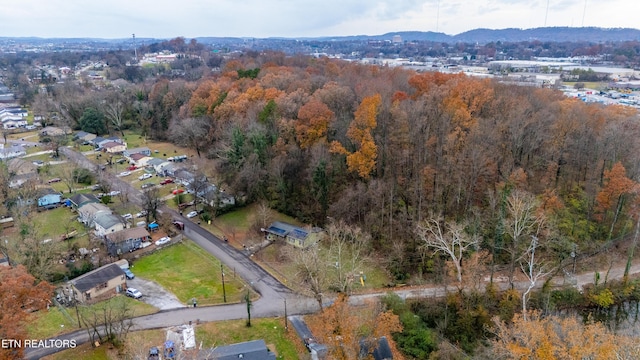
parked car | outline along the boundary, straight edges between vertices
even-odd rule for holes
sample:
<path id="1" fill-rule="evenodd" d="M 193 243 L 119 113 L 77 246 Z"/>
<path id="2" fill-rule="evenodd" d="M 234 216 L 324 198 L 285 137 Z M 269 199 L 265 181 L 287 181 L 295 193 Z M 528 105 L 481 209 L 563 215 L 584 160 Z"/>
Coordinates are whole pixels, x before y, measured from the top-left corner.
<path id="1" fill-rule="evenodd" d="M 154 244 L 158 246 L 163 245 L 171 241 L 171 238 L 169 237 L 163 237 L 159 239 Z"/>
<path id="2" fill-rule="evenodd" d="M 135 278 L 135 275 L 129 270 L 131 269 L 123 269 L 124 272 L 126 276 L 126 278 L 130 280 Z"/>
<path id="3" fill-rule="evenodd" d="M 173 221 L 172 224 L 179 230 L 184 230 L 184 226 L 185 226 L 183 222 L 179 221 Z"/>
<path id="4" fill-rule="evenodd" d="M 192 201 L 191 202 L 183 203 L 179 204 L 178 206 L 179 210 L 183 210 L 190 206 L 191 206 L 195 203 Z"/>
<path id="5" fill-rule="evenodd" d="M 123 172 L 122 172 L 117 176 L 122 177 L 128 176 L 132 173 L 129 171 L 125 171 Z"/>
<path id="6" fill-rule="evenodd" d="M 157 360 L 161 357 L 159 355 L 159 351 L 158 347 L 154 347 L 151 347 L 149 351 L 148 360 Z"/>
<path id="7" fill-rule="evenodd" d="M 128 288 L 125 293 L 127 297 L 128 296 L 137 299 L 141 298 L 142 297 L 142 293 L 138 290 L 134 288 Z"/>
<path id="8" fill-rule="evenodd" d="M 142 210 L 134 215 L 136 216 L 134 217 L 138 218 L 143 217 L 147 215 L 147 211 L 146 210 Z"/>
<path id="9" fill-rule="evenodd" d="M 43 166 L 44 164 L 44 162 L 40 160 L 36 160 L 32 162 L 34 165 L 39 166 Z"/>
<path id="10" fill-rule="evenodd" d="M 101 185 L 99 184 L 95 184 L 91 186 L 91 190 L 99 190 L 101 187 Z"/>
<path id="11" fill-rule="evenodd" d="M 138 169 L 137 166 L 133 165 L 132 165 L 128 167 L 127 170 L 132 171 Z"/>
<path id="12" fill-rule="evenodd" d="M 126 220 L 129 220 L 133 218 L 132 214 L 128 213 L 123 215 L 122 214 L 122 218 Z"/>
<path id="13" fill-rule="evenodd" d="M 62 180 L 59 178 L 53 178 L 49 180 L 48 181 L 49 184 L 54 183 L 60 182 Z"/>
<path id="14" fill-rule="evenodd" d="M 198 214 L 198 212 L 196 211 L 192 211 L 190 212 L 186 215 L 188 219 L 189 218 L 193 218 L 197 216 Z"/>
<path id="15" fill-rule="evenodd" d="M 146 189 L 154 186 L 156 185 L 152 182 L 146 182 L 148 183 L 144 183 L 141 187 L 141 189 Z"/>
<path id="16" fill-rule="evenodd" d="M 184 190 L 182 189 L 176 189 L 172 191 L 172 194 L 175 195 L 179 194 L 184 193 Z"/>
<path id="17" fill-rule="evenodd" d="M 166 178 L 160 182 L 160 185 L 164 185 L 169 184 L 174 182 L 174 180 L 170 178 Z"/>
<path id="18" fill-rule="evenodd" d="M 113 197 L 114 196 L 120 195 L 121 193 L 121 191 L 119 191 L 115 190 L 117 191 L 112 191 L 109 193 L 108 194 L 108 195 Z"/>
<path id="19" fill-rule="evenodd" d="M 152 177 L 152 175 L 148 173 L 146 173 L 142 175 L 137 178 L 142 181 L 143 180 L 144 180 L 148 179 Z"/>

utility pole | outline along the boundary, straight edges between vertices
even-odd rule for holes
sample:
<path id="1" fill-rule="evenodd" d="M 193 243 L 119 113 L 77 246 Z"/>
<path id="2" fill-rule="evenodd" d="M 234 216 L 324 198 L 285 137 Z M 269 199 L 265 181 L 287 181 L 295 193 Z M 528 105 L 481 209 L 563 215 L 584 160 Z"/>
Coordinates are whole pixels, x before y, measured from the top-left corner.
<path id="1" fill-rule="evenodd" d="M 224 274 L 223 264 L 222 263 L 220 264 L 221 270 L 222 282 L 223 296 L 223 300 L 225 304 L 227 302 L 226 295 L 225 283 Z"/>
<path id="2" fill-rule="evenodd" d="M 244 298 L 247 307 L 248 319 L 246 325 L 247 327 L 251 327 L 251 309 L 252 303 L 249 289 L 247 289 L 247 292 Z"/>
<path id="3" fill-rule="evenodd" d="M 287 302 L 285 297 L 284 302 L 284 313 L 285 327 L 285 331 L 288 331 L 288 321 L 287 316 L 288 318 L 287 311 Z"/>

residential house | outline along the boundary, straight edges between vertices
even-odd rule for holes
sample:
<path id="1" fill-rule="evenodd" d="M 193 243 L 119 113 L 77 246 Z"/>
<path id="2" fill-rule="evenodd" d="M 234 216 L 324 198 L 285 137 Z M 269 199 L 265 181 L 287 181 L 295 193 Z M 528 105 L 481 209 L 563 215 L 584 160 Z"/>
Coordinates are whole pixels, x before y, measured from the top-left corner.
<path id="1" fill-rule="evenodd" d="M 128 149 L 123 152 L 123 156 L 128 157 L 129 157 L 134 154 L 142 154 L 146 156 L 151 156 L 151 150 L 147 147 L 140 147 L 136 148 Z"/>
<path id="2" fill-rule="evenodd" d="M 152 158 L 146 162 L 147 166 L 153 168 L 156 173 L 158 173 L 158 166 L 159 166 L 164 163 L 170 163 L 165 160 L 161 158 Z"/>
<path id="3" fill-rule="evenodd" d="M 15 189 L 20 188 L 26 183 L 29 181 L 37 181 L 38 177 L 37 178 L 37 173 L 33 172 L 35 173 L 30 173 L 12 176 L 10 177 L 9 184 L 9 188 Z"/>
<path id="4" fill-rule="evenodd" d="M 175 178 L 176 182 L 182 184 L 186 186 L 190 185 L 194 178 L 194 174 L 189 171 L 185 169 L 180 169 L 175 171 L 173 175 Z"/>
<path id="5" fill-rule="evenodd" d="M 108 142 L 109 141 L 104 138 L 99 136 L 95 136 L 97 137 L 89 141 L 90 144 L 94 145 L 95 148 L 98 149 L 100 148 L 100 144 L 104 142 Z"/>
<path id="6" fill-rule="evenodd" d="M 123 292 L 126 288 L 126 277 L 124 271 L 117 264 L 112 263 L 89 272 L 69 281 L 69 285 L 72 289 L 75 300 L 81 303 L 90 303 L 106 299 L 118 293 Z"/>
<path id="7" fill-rule="evenodd" d="M 315 244 L 324 237 L 324 232 L 321 228 L 313 227 L 309 229 L 305 229 L 297 226 L 282 222 L 277 221 L 272 223 L 267 229 L 261 229 L 265 232 L 267 240 L 274 241 L 279 239 L 283 240 L 292 245 L 299 248 L 307 248 Z"/>
<path id="8" fill-rule="evenodd" d="M 100 201 L 97 197 L 92 194 L 84 194 L 80 193 L 82 194 L 77 194 L 70 197 L 66 205 L 71 207 L 75 210 L 76 210 L 84 205 L 88 203 L 100 203 Z"/>
<path id="9" fill-rule="evenodd" d="M 150 240 L 150 234 L 144 227 L 133 227 L 105 235 L 105 242 L 109 255 L 114 256 L 128 252 L 131 252 L 142 247 L 142 242 Z"/>
<path id="10" fill-rule="evenodd" d="M 44 127 L 40 132 L 40 136 L 59 136 L 67 134 L 67 133 L 68 132 L 61 128 L 50 126 L 46 126 L 48 127 Z"/>
<path id="11" fill-rule="evenodd" d="M 12 146 L 0 148 L 0 160 L 5 160 L 9 159 L 26 155 L 26 151 L 24 147 L 19 145 L 17 146 Z"/>
<path id="12" fill-rule="evenodd" d="M 196 195 L 210 206 L 216 208 L 220 208 L 235 205 L 235 198 L 231 195 L 225 193 L 220 190 L 213 184 L 209 184 L 205 189 L 198 191 Z"/>
<path id="13" fill-rule="evenodd" d="M 178 165 L 174 163 L 166 161 L 164 161 L 160 164 L 156 165 L 153 166 L 157 174 L 161 176 L 175 176 L 175 172 L 179 169 Z"/>
<path id="14" fill-rule="evenodd" d="M 7 167 L 10 174 L 16 175 L 33 174 L 37 175 L 37 166 L 33 162 L 25 160 L 21 158 L 13 158 L 7 161 Z"/>
<path id="15" fill-rule="evenodd" d="M 82 143 L 86 142 L 88 143 L 95 139 L 98 135 L 82 131 L 78 131 L 74 136 L 74 140 L 76 140 Z"/>
<path id="16" fill-rule="evenodd" d="M 153 159 L 153 158 L 143 154 L 137 153 L 136 154 L 132 154 L 129 158 L 131 163 L 135 164 L 139 168 L 147 166 L 149 161 Z"/>
<path id="17" fill-rule="evenodd" d="M 62 204 L 62 194 L 54 189 L 48 187 L 46 188 L 42 188 L 38 190 L 37 195 L 37 203 L 38 207 L 43 207 L 47 208 L 56 207 Z"/>
<path id="18" fill-rule="evenodd" d="M 15 129 L 19 128 L 26 127 L 28 123 L 27 123 L 26 119 L 19 116 L 11 115 L 3 115 L 5 116 L 0 116 L 0 120 L 3 129 Z"/>
<path id="19" fill-rule="evenodd" d="M 275 360 L 276 356 L 275 353 L 271 352 L 267 346 L 264 340 L 260 339 L 259 340 L 255 340 L 228 345 L 224 346 L 220 346 L 210 350 L 201 350 L 200 353 L 199 359 L 214 360 L 212 359 L 221 360 L 235 360 L 239 359 L 248 360 Z"/>
<path id="20" fill-rule="evenodd" d="M 102 143 L 101 148 L 108 153 L 113 154 L 119 154 L 126 150 L 126 145 L 124 144 L 113 141 L 109 141 L 103 144 Z"/>
<path id="21" fill-rule="evenodd" d="M 96 203 L 90 202 L 85 204 L 78 208 L 78 213 L 79 217 L 78 220 L 84 224 L 89 227 L 95 227 L 95 220 L 97 216 L 101 213 L 111 213 L 111 210 L 105 205 L 101 203 Z"/>
<path id="22" fill-rule="evenodd" d="M 97 215 L 94 220 L 95 232 L 96 236 L 104 236 L 107 234 L 114 233 L 118 231 L 124 230 L 126 226 L 124 219 L 120 216 L 112 213 L 106 213 L 102 212 Z"/>

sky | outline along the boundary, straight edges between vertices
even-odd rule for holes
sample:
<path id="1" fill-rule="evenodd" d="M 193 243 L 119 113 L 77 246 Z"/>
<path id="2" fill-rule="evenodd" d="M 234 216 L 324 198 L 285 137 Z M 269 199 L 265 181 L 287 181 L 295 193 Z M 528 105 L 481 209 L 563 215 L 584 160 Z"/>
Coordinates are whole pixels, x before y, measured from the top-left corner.
<path id="1" fill-rule="evenodd" d="M 190 39 L 196 37 L 284 37 L 291 38 L 360 35 L 378 35 L 398 31 L 435 31 L 453 35 L 476 28 L 502 29 L 507 28 L 530 28 L 548 26 L 568 26 L 572 27 L 591 26 L 610 28 L 623 27 L 640 28 L 640 0 L 362 0 L 101 0 L 0 0 L 0 37 L 75 37 L 116 39 L 131 37 L 168 39 L 180 36 Z"/>

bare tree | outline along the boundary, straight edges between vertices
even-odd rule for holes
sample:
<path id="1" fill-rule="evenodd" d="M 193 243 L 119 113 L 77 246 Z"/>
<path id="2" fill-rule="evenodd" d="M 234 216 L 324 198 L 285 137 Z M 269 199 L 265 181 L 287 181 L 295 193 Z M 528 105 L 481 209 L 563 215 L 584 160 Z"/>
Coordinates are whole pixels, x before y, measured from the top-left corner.
<path id="1" fill-rule="evenodd" d="M 441 252 L 448 256 L 452 261 L 456 269 L 456 276 L 458 283 L 462 284 L 462 259 L 467 250 L 472 246 L 476 246 L 478 242 L 478 238 L 465 232 L 465 225 L 451 221 L 445 223 L 442 217 L 432 218 L 418 225 L 415 232 L 427 248 L 434 249 L 434 254 Z"/>
<path id="2" fill-rule="evenodd" d="M 288 246 L 284 248 L 286 254 L 295 266 L 297 270 L 296 274 L 296 278 L 303 287 L 312 293 L 313 296 L 318 303 L 319 309 L 322 312 L 322 308 L 323 293 L 327 290 L 328 280 L 326 269 L 327 265 L 325 256 L 322 252 L 320 244 L 316 244 L 306 249 L 300 249 Z"/>
<path id="3" fill-rule="evenodd" d="M 120 131 L 122 136 L 125 136 L 123 129 L 124 119 L 123 112 L 124 114 L 124 105 L 120 100 L 116 100 L 112 102 L 107 102 L 105 106 L 104 111 L 106 117 L 117 130 Z"/>
<path id="4" fill-rule="evenodd" d="M 52 234 L 42 234 L 37 230 L 41 228 L 29 219 L 26 219 L 19 224 L 20 240 L 12 244 L 15 249 L 14 253 L 18 254 L 12 259 L 16 262 L 22 264 L 27 268 L 28 272 L 38 279 L 43 280 L 47 280 L 52 271 L 56 261 L 60 258 L 61 253 L 60 244 L 54 239 Z M 50 236 L 52 238 L 45 238 Z"/>
<path id="5" fill-rule="evenodd" d="M 531 235 L 531 242 L 523 257 L 524 261 L 520 263 L 521 269 L 528 281 L 527 289 L 522 293 L 522 313 L 525 320 L 527 319 L 527 305 L 530 295 L 530 291 L 536 286 L 537 282 L 551 273 L 551 271 L 546 270 L 546 264 L 536 257 L 536 251 L 539 245 L 539 239 L 535 236 Z"/>
<path id="6" fill-rule="evenodd" d="M 123 346 L 126 337 L 133 325 L 132 316 L 133 318 L 133 310 L 127 301 L 121 296 L 109 300 L 101 302 L 92 306 L 82 306 L 79 313 L 81 322 L 86 329 L 93 343 L 97 341 L 101 343 L 105 342 L 109 342 L 118 347 Z"/>
<path id="7" fill-rule="evenodd" d="M 513 288 L 513 282 L 516 264 L 526 250 L 526 246 L 525 239 L 529 236 L 538 234 L 545 221 L 543 214 L 537 213 L 538 204 L 533 194 L 520 190 L 515 190 L 507 197 L 507 217 L 505 221 L 505 231 L 510 238 L 510 243 L 502 249 L 506 251 L 510 254 L 510 262 L 509 283 Z"/>
<path id="8" fill-rule="evenodd" d="M 359 276 L 364 264 L 366 256 L 365 252 L 370 241 L 370 235 L 358 227 L 349 225 L 341 220 L 338 222 L 333 222 L 328 225 L 327 232 L 329 245 L 328 256 L 330 275 L 330 281 L 336 289 L 346 294 L 350 293 L 355 279 Z"/>
<path id="9" fill-rule="evenodd" d="M 201 153 L 209 143 L 209 134 L 211 127 L 211 121 L 207 118 L 201 117 L 203 118 L 189 118 L 179 121 L 175 119 L 170 130 L 170 137 L 177 145 L 195 149 L 199 158 L 201 157 Z"/>
<path id="10" fill-rule="evenodd" d="M 148 224 L 151 218 L 157 221 L 158 217 L 158 211 L 164 201 L 160 198 L 159 191 L 155 186 L 144 191 L 142 196 L 143 204 L 143 209 L 147 211 L 145 219 Z"/>

